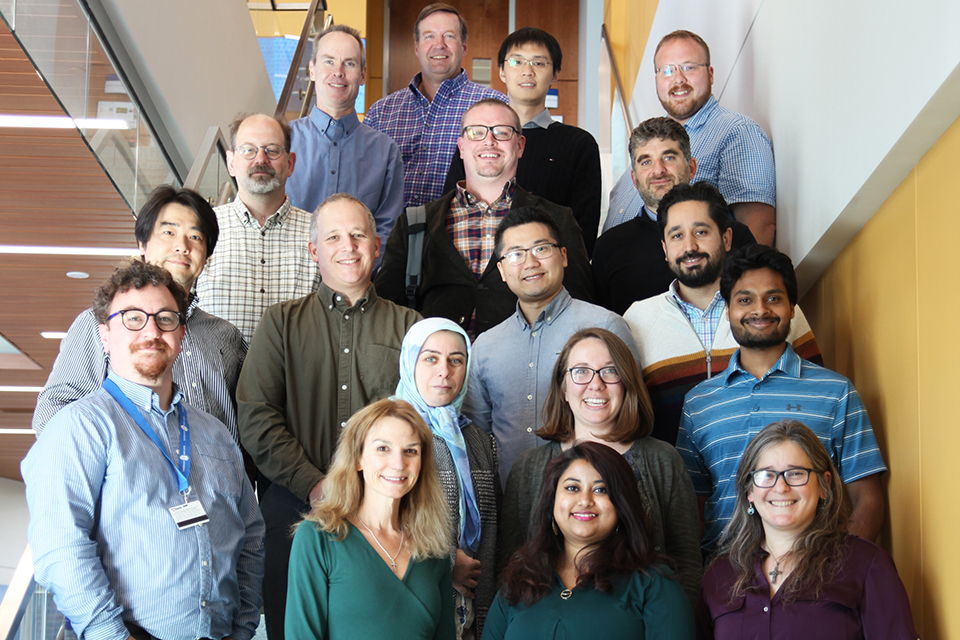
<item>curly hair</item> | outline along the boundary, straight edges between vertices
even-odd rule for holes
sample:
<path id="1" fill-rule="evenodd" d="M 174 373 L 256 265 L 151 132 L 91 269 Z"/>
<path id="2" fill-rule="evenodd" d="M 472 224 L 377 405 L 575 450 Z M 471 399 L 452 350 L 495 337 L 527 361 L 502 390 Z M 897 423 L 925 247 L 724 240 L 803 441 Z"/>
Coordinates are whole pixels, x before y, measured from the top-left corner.
<path id="1" fill-rule="evenodd" d="M 450 541 L 455 538 L 451 532 L 448 513 L 449 509 L 441 487 L 433 456 L 433 436 L 429 428 L 414 408 L 405 401 L 386 398 L 369 405 L 352 416 L 339 434 L 338 445 L 328 472 L 323 482 L 323 495 L 303 521 L 314 523 L 318 529 L 334 535 L 337 540 L 345 539 L 349 528 L 347 518 L 358 511 L 364 496 L 364 484 L 362 474 L 357 468 L 368 433 L 384 418 L 392 417 L 403 421 L 411 426 L 421 445 L 421 468 L 416 484 L 401 500 L 400 513 L 401 526 L 407 540 L 412 560 L 449 557 Z"/>
<path id="2" fill-rule="evenodd" d="M 139 258 L 132 258 L 117 267 L 108 279 L 96 290 L 93 305 L 93 312 L 99 324 L 106 324 L 113 299 L 119 293 L 124 293 L 132 289 L 140 290 L 148 286 L 167 288 L 176 302 L 182 325 L 186 320 L 186 314 L 188 306 L 188 294 L 166 269 L 143 261 Z"/>
<path id="3" fill-rule="evenodd" d="M 785 420 L 772 423 L 759 432 L 745 449 L 736 476 L 736 500 L 733 517 L 725 529 L 720 542 L 719 555 L 726 555 L 736 574 L 736 580 L 730 594 L 732 598 L 742 596 L 754 578 L 756 562 L 768 554 L 761 548 L 766 538 L 760 514 L 748 514 L 749 503 L 747 496 L 753 485 L 752 473 L 764 452 L 775 446 L 788 442 L 797 445 L 809 458 L 817 481 L 827 496 L 818 504 L 813 521 L 804 533 L 797 538 L 789 553 L 794 562 L 794 570 L 778 592 L 787 602 L 801 593 L 813 593 L 817 598 L 822 589 L 838 572 L 842 564 L 847 534 L 847 516 L 843 501 L 843 482 L 827 451 L 814 432 L 802 423 L 794 420 Z"/>
<path id="4" fill-rule="evenodd" d="M 650 567 L 656 558 L 651 539 L 652 525 L 644 509 L 635 476 L 623 456 L 611 448 L 595 442 L 582 442 L 573 446 L 548 464 L 545 470 L 541 498 L 531 520 L 537 533 L 512 556 L 502 575 L 502 594 L 513 606 L 518 603 L 533 604 L 550 592 L 558 566 L 564 555 L 564 536 L 553 533 L 554 507 L 559 482 L 566 470 L 577 460 L 584 460 L 596 470 L 605 483 L 607 493 L 616 511 L 618 524 L 608 536 L 592 545 L 576 562 L 578 587 L 592 587 L 600 592 L 608 592 L 615 581 Z"/>

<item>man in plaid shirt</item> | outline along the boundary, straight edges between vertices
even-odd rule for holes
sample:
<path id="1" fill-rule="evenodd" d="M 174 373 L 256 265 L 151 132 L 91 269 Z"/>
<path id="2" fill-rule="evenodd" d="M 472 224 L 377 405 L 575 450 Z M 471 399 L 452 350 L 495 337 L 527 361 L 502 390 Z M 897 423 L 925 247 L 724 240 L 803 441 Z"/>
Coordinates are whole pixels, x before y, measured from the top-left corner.
<path id="1" fill-rule="evenodd" d="M 415 49 L 422 71 L 415 75 L 408 86 L 383 98 L 370 107 L 364 119 L 365 124 L 390 136 L 399 145 L 405 173 L 404 198 L 406 206 L 421 205 L 439 198 L 443 192 L 443 185 L 457 144 L 462 116 L 473 103 L 485 98 L 496 98 L 506 102 L 506 96 L 495 90 L 469 81 L 461 65 L 466 50 L 467 26 L 457 9 L 444 3 L 433 3 L 421 11 L 414 29 Z"/>

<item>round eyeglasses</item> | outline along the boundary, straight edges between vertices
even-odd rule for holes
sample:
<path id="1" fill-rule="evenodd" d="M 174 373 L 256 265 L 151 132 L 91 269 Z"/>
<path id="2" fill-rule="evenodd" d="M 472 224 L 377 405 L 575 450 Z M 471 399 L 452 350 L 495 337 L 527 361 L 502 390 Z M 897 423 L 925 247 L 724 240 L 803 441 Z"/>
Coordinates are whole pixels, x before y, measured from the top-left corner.
<path id="1" fill-rule="evenodd" d="M 782 471 L 777 471 L 769 469 L 762 469 L 751 472 L 754 485 L 760 488 L 771 488 L 775 486 L 779 477 L 783 477 L 786 484 L 793 487 L 806 485 L 809 481 L 810 473 L 814 470 L 807 468 L 793 468 Z"/>
<path id="2" fill-rule="evenodd" d="M 471 141 L 476 142 L 484 140 L 487 136 L 488 132 L 492 133 L 495 140 L 502 141 L 507 141 L 511 139 L 518 133 L 516 128 L 512 126 L 504 125 L 486 126 L 482 125 L 469 125 L 462 128 L 462 135 Z"/>
<path id="3" fill-rule="evenodd" d="M 152 316 L 159 331 L 170 332 L 175 330 L 180 326 L 181 317 L 179 312 L 165 310 L 154 313 L 147 313 L 141 309 L 127 309 L 116 312 L 107 318 L 108 321 L 120 314 L 123 326 L 130 331 L 139 331 L 143 329 Z"/>
<path id="4" fill-rule="evenodd" d="M 250 161 L 256 158 L 260 149 L 263 149 L 265 155 L 268 159 L 273 160 L 279 159 L 286 150 L 280 145 L 274 144 L 259 146 L 248 144 L 243 144 L 233 150 L 240 155 L 243 159 Z"/>
<path id="5" fill-rule="evenodd" d="M 574 367 L 567 370 L 570 375 L 571 379 L 575 384 L 582 385 L 588 384 L 593 380 L 595 375 L 599 375 L 601 381 L 606 384 L 617 384 L 622 380 L 618 371 L 615 367 L 607 367 L 596 370 L 586 367 Z"/>
<path id="6" fill-rule="evenodd" d="M 526 260 L 528 252 L 538 261 L 550 258 L 553 254 L 558 245 L 551 243 L 545 243 L 522 249 L 513 249 L 506 252 L 500 260 L 505 261 L 512 266 L 517 266 L 523 264 Z"/>

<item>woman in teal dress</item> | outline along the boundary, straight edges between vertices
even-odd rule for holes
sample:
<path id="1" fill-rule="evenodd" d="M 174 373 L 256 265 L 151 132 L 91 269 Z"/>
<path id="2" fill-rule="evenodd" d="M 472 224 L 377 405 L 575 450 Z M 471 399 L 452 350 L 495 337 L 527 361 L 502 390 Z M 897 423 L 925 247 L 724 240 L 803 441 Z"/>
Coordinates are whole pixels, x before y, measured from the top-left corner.
<path id="1" fill-rule="evenodd" d="M 432 449 L 432 433 L 414 408 L 404 401 L 383 399 L 355 413 L 341 432 L 338 447 L 322 487 L 323 496 L 296 529 L 290 561 L 285 635 L 296 640 L 317 639 L 454 639 L 454 620 L 447 507 L 437 476 Z"/>
<path id="2" fill-rule="evenodd" d="M 636 481 L 628 464 L 618 452 L 600 443 L 585 442 L 572 446 L 546 466 L 540 502 L 534 514 L 537 534 L 513 555 L 501 578 L 502 586 L 486 619 L 482 640 L 572 638 L 631 638 L 691 640 L 695 637 L 693 611 L 683 591 L 665 566 L 658 564 L 650 539 L 650 523 L 642 508 Z"/>

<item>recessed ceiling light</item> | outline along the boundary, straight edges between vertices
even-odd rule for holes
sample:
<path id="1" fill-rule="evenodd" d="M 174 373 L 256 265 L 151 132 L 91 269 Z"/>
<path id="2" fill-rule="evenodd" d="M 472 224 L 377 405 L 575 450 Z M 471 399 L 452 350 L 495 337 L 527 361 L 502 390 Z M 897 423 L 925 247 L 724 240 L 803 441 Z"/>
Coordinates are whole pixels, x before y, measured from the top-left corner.
<path id="1" fill-rule="evenodd" d="M 86 279 L 90 277 L 90 274 L 85 272 L 79 271 L 70 271 L 66 273 L 67 278 L 80 279 Z"/>
<path id="2" fill-rule="evenodd" d="M 25 393 L 38 393 L 43 390 L 43 386 L 0 386 L 0 392 Z"/>
<path id="3" fill-rule="evenodd" d="M 119 256 L 126 257 L 140 254 L 137 248 L 77 247 L 34 246 L 18 245 L 0 245 L 0 254 L 50 255 L 72 255 L 95 256 Z"/>
<path id="4" fill-rule="evenodd" d="M 67 336 L 67 332 L 53 331 L 43 331 L 39 333 L 43 338 L 50 339 L 62 339 Z"/>

